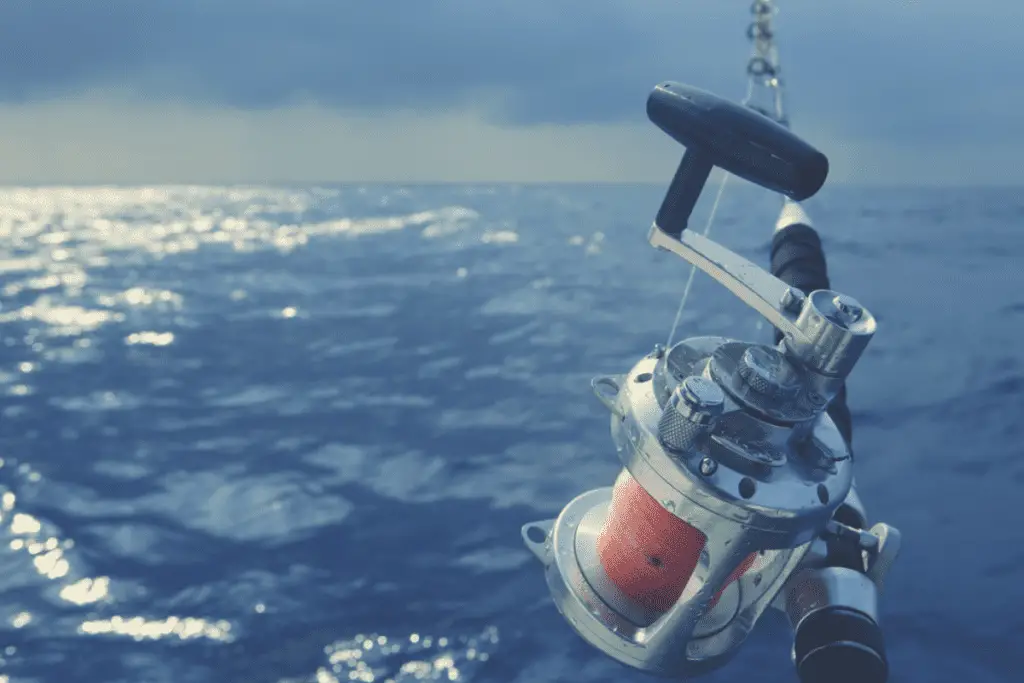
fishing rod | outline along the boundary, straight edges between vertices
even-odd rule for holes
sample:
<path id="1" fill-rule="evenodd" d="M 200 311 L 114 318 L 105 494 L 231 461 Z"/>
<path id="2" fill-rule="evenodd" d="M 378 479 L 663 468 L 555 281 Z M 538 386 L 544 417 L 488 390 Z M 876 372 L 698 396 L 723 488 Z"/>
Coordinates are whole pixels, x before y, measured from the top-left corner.
<path id="1" fill-rule="evenodd" d="M 665 677 L 691 678 L 726 665 L 768 608 L 783 612 L 794 630 L 792 657 L 801 683 L 885 683 L 889 670 L 878 614 L 879 595 L 900 547 L 900 532 L 883 522 L 871 525 L 856 491 L 844 383 L 876 331 L 876 318 L 853 298 L 830 289 L 821 241 L 798 203 L 816 194 L 828 177 L 827 157 L 789 131 L 771 25 L 772 0 L 754 0 L 748 36 L 755 45 L 748 69 L 752 88 L 742 105 L 685 84 L 663 81 L 647 98 L 648 118 L 686 149 L 647 237 L 653 247 L 677 255 L 721 284 L 763 317 L 776 331 L 775 345 L 711 336 L 694 337 L 666 346 L 659 344 L 625 374 L 596 377 L 591 385 L 611 415 L 611 435 L 623 468 L 613 486 L 585 492 L 570 502 L 556 519 L 525 524 L 521 533 L 527 546 L 542 563 L 554 604 L 579 635 L 599 650 L 629 667 Z M 773 237 L 770 273 L 687 226 L 691 214 L 714 166 L 781 195 L 785 199 Z M 758 87 L 770 98 L 755 102 Z"/>

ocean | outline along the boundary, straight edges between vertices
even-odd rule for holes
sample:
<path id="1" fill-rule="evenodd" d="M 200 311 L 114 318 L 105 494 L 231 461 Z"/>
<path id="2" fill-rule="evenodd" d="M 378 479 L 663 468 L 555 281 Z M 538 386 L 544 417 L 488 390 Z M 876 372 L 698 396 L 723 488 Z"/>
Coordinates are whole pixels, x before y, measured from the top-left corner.
<path id="1" fill-rule="evenodd" d="M 611 682 L 654 680 L 605 658 L 576 636 L 550 603 L 540 567 L 520 542 L 522 524 L 551 517 L 584 490 L 611 485 L 618 470 L 606 411 L 590 393 L 590 377 L 624 371 L 668 335 L 689 270 L 676 258 L 651 249 L 644 238 L 665 190 L 659 186 L 348 186 L 309 187 L 5 188 L 0 200 L 0 682 L 281 683 L 350 681 Z M 879 330 L 849 382 L 859 491 L 873 519 L 902 530 L 905 546 L 885 588 L 882 616 L 894 681 L 997 683 L 1019 679 L 1024 663 L 1024 525 L 1018 523 L 1024 468 L 1024 194 L 1014 189 L 880 189 L 836 187 L 805 203 L 825 243 L 833 286 L 863 302 L 879 319 Z M 728 186 L 710 236 L 764 264 L 779 200 L 736 182 Z M 774 617 L 763 620 L 733 664 L 704 678 L 709 682 L 794 682 L 788 625 Z M 698 276 L 675 339 L 705 334 L 768 339 L 755 317 L 707 277 Z M 694 225 L 701 229 L 710 204 L 702 199 Z"/>

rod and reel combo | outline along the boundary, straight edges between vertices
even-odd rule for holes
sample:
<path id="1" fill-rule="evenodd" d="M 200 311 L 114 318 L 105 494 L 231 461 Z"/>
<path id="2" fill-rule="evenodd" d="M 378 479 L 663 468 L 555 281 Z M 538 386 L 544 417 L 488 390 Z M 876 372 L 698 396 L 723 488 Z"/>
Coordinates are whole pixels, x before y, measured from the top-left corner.
<path id="1" fill-rule="evenodd" d="M 785 613 L 794 631 L 793 660 L 802 683 L 885 683 L 889 667 L 877 612 L 885 575 L 899 552 L 900 533 L 882 522 L 871 526 L 856 492 L 843 385 L 876 331 L 875 317 L 853 298 L 830 289 L 820 242 L 798 203 L 816 194 L 829 173 L 827 158 L 766 113 L 683 84 L 667 82 L 656 86 L 646 103 L 649 119 L 687 149 L 647 237 L 653 247 L 676 254 L 726 287 L 775 327 L 776 345 L 705 336 L 657 347 L 625 374 L 594 378 L 594 392 L 611 413 L 611 434 L 623 469 L 612 487 L 588 491 L 570 502 L 556 519 L 527 524 L 522 531 L 527 546 L 543 564 L 554 603 L 579 636 L 617 661 L 648 673 L 675 678 L 691 678 L 726 665 L 769 607 Z M 714 166 L 787 197 L 773 238 L 772 272 L 768 272 L 687 226 L 690 216 Z"/>

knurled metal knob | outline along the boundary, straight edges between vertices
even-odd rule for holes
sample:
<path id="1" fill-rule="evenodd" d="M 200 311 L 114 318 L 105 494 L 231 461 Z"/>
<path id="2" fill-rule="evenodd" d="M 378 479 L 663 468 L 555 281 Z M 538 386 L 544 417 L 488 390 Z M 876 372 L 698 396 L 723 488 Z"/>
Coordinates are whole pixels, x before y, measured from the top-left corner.
<path id="1" fill-rule="evenodd" d="M 715 382 L 699 376 L 691 376 L 684 379 L 674 391 L 660 419 L 658 427 L 660 439 L 667 448 L 677 451 L 689 451 L 705 435 L 709 433 L 715 421 L 724 411 L 725 397 L 724 392 Z"/>
<path id="2" fill-rule="evenodd" d="M 763 396 L 781 400 L 791 399 L 799 393 L 800 385 L 798 379 L 784 356 L 774 349 L 762 346 L 751 346 L 743 354 L 738 370 L 740 376 L 751 390 Z"/>

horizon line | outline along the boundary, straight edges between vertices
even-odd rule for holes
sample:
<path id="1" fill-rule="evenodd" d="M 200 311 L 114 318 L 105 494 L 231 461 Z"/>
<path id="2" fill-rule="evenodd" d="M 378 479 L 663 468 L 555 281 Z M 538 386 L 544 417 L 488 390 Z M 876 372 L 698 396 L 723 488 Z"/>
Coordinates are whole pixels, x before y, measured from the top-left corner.
<path id="1" fill-rule="evenodd" d="M 161 187 L 248 188 L 258 187 L 294 188 L 367 186 L 410 187 L 500 187 L 587 186 L 658 187 L 667 189 L 670 179 L 664 181 L 644 180 L 531 180 L 524 181 L 510 180 L 276 180 L 247 181 L 231 180 L 207 181 L 91 181 L 13 181 L 0 179 L 0 190 L 25 189 L 51 189 L 62 188 L 85 189 L 117 188 L 122 189 Z M 1024 189 L 1024 182 L 991 183 L 951 182 L 902 182 L 836 181 L 826 185 L 822 190 L 835 187 L 867 189 Z M 740 186 L 752 189 L 764 189 L 752 183 L 745 182 Z"/>

